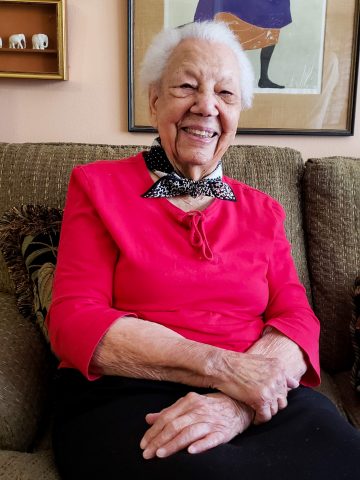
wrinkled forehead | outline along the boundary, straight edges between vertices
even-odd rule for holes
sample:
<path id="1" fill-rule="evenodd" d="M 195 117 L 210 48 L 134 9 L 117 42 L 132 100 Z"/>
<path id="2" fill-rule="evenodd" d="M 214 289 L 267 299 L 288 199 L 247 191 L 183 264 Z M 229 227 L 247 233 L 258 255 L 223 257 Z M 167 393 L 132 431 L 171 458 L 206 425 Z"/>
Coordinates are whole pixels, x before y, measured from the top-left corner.
<path id="1" fill-rule="evenodd" d="M 235 53 L 228 45 L 223 43 L 199 39 L 194 39 L 190 38 L 182 41 L 176 46 L 170 55 L 165 67 L 162 78 L 180 71 L 191 71 L 201 74 L 212 74 L 235 77 L 235 82 L 239 77 L 239 63 Z"/>

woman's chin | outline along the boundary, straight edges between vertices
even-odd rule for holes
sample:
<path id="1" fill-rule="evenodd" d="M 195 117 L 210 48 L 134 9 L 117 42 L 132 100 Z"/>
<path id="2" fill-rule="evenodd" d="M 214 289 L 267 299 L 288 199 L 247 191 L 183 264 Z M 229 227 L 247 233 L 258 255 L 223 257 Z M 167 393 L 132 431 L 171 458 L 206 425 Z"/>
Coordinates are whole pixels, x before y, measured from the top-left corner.
<path id="1" fill-rule="evenodd" d="M 177 142 L 177 147 L 176 149 L 179 162 L 184 163 L 196 165 L 205 165 L 210 164 L 215 161 L 214 157 L 217 150 L 218 142 L 218 136 L 204 141 L 204 139 L 187 142 Z"/>
<path id="2" fill-rule="evenodd" d="M 211 165 L 216 161 L 214 157 L 215 155 L 216 148 L 206 148 L 188 149 L 178 150 L 178 159 L 179 163 L 183 164 L 203 166 Z"/>

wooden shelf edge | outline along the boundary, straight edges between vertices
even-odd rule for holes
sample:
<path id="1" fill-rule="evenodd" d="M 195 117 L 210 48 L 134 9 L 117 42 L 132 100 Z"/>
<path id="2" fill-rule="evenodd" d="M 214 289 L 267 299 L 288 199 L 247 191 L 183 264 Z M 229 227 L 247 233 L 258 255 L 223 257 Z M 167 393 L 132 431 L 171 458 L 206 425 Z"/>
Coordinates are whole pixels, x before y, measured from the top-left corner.
<path id="1" fill-rule="evenodd" d="M 13 78 L 18 79 L 25 78 L 29 79 L 50 80 L 68 80 L 67 75 L 62 75 L 58 73 L 43 73 L 39 72 L 35 73 L 23 72 L 22 73 L 16 72 L 0 72 L 0 79 L 3 78 Z"/>
<path id="2" fill-rule="evenodd" d="M 57 53 L 57 50 L 53 49 L 46 49 L 42 50 L 38 49 L 22 49 L 4 48 L 0 48 L 0 53 L 12 53 L 21 54 L 23 53 L 27 54 L 31 53 L 40 54 L 52 54 Z"/>

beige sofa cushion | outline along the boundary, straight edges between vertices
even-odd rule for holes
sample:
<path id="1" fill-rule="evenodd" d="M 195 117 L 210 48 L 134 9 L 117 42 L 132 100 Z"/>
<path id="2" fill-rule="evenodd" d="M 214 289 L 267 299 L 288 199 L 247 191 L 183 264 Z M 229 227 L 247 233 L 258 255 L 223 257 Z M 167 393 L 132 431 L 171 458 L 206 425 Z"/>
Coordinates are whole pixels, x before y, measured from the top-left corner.
<path id="1" fill-rule="evenodd" d="M 1 480 L 60 480 L 60 477 L 55 466 L 53 453 L 50 449 L 46 451 L 31 453 L 22 453 L 14 451 L 0 451 L 0 475 Z"/>
<path id="2" fill-rule="evenodd" d="M 320 344 L 322 366 L 332 373 L 350 369 L 353 361 L 350 339 L 350 324 L 352 313 L 352 293 L 353 283 L 360 267 L 360 249 L 359 242 L 360 220 L 360 161 L 356 159 L 339 157 L 326 158 L 309 160 L 306 164 L 304 183 L 305 214 L 308 243 L 309 268 L 312 282 L 313 306 L 322 326 Z"/>
<path id="3" fill-rule="evenodd" d="M 359 396 L 359 405 L 360 403 L 360 274 L 356 279 L 354 283 L 353 296 L 353 304 L 351 326 L 350 331 L 355 360 L 352 369 L 351 381 L 352 385 L 358 394 Z M 360 272 L 360 265 L 359 270 Z"/>
<path id="4" fill-rule="evenodd" d="M 18 312 L 14 296 L 10 294 L 0 293 L 0 337 L 2 341 L 0 352 L 0 449 L 24 451 L 29 449 L 36 439 L 44 421 L 49 399 L 49 379 L 55 367 L 54 360 L 39 331 Z"/>

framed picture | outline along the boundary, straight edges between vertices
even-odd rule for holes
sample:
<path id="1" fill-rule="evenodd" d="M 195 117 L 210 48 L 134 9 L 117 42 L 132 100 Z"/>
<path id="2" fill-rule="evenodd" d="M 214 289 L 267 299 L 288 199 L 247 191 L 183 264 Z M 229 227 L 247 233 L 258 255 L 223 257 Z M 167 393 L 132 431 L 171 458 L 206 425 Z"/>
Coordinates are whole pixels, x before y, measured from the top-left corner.
<path id="1" fill-rule="evenodd" d="M 0 77 L 9 78 L 26 78 L 52 80 L 67 80 L 66 39 L 65 0 L 0 0 Z"/>
<path id="2" fill-rule="evenodd" d="M 242 112 L 237 133 L 266 134 L 328 135 L 353 135 L 359 51 L 359 0 L 279 0 L 276 7 L 272 0 L 133 0 L 128 0 L 129 35 L 128 56 L 129 89 L 128 98 L 128 130 L 132 132 L 155 132 L 149 123 L 147 94 L 141 91 L 138 80 L 139 67 L 145 52 L 153 36 L 163 28 L 180 26 L 194 21 L 214 18 L 226 22 L 241 42 L 253 66 L 255 77 L 255 92 L 253 106 L 250 110 Z"/>

